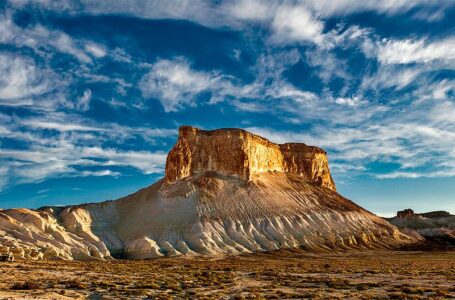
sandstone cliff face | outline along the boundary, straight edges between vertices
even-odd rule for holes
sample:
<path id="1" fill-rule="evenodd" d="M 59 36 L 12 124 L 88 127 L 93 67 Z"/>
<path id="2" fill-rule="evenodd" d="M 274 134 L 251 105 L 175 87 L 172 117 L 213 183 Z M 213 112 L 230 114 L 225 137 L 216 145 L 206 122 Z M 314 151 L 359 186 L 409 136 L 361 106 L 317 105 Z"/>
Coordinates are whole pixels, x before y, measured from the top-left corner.
<path id="1" fill-rule="evenodd" d="M 329 170 L 326 152 L 319 148 L 298 143 L 275 144 L 264 138 L 240 129 L 221 129 L 210 131 L 202 130 L 188 126 L 184 126 L 179 129 L 179 137 L 176 144 L 167 157 L 166 166 L 166 182 L 170 183 L 206 171 L 214 171 L 229 175 L 234 175 L 248 181 L 256 174 L 267 172 L 285 172 L 299 175 L 305 180 L 335 191 L 335 185 Z"/>

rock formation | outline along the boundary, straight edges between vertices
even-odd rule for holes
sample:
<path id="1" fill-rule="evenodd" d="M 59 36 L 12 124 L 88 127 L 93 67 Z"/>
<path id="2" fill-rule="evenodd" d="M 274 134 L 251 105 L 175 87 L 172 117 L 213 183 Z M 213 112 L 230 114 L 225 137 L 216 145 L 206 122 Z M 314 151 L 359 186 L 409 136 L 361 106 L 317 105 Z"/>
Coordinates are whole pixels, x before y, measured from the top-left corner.
<path id="1" fill-rule="evenodd" d="M 415 215 L 413 210 L 411 209 L 404 209 L 406 210 L 398 211 L 397 214 L 397 218 L 403 219 L 410 218 L 414 217 Z"/>
<path id="2" fill-rule="evenodd" d="M 192 176 L 202 172 L 213 171 L 237 176 L 245 180 L 251 180 L 253 175 L 268 172 L 284 172 L 299 175 L 307 181 L 315 183 L 319 186 L 328 188 L 335 191 L 335 185 L 329 170 L 326 152 L 319 148 L 298 143 L 275 144 L 264 138 L 240 129 L 223 129 L 208 131 L 188 126 L 182 126 L 179 130 L 179 137 L 176 144 L 167 157 L 166 166 L 166 183 Z"/>
<path id="3" fill-rule="evenodd" d="M 66 260 L 79 259 L 100 259 L 111 258 L 110 253 L 103 242 L 95 236 L 88 237 L 83 235 L 76 234 L 59 222 L 52 212 L 41 211 L 37 211 L 26 209 L 10 209 L 6 210 L 0 210 L 0 254 L 11 254 L 17 258 L 42 259 L 62 259 Z"/>
<path id="4" fill-rule="evenodd" d="M 240 129 L 224 129 L 207 131 L 185 126 L 180 128 L 178 141 L 167 157 L 165 178 L 146 188 L 119 200 L 65 207 L 47 207 L 36 211 L 25 209 L 0 210 L 0 252 L 13 253 L 16 258 L 46 259 L 109 259 L 116 257 L 140 259 L 171 255 L 209 255 L 245 253 L 291 247 L 328 251 L 335 248 L 341 249 L 382 247 L 387 248 L 398 247 L 416 240 L 402 233 L 396 227 L 360 207 L 337 193 L 329 170 L 326 153 L 319 148 L 295 143 L 279 145 Z"/>
<path id="5" fill-rule="evenodd" d="M 423 213 L 416 213 L 411 209 L 405 209 L 405 210 L 397 212 L 397 216 L 393 218 L 387 219 L 390 222 L 398 227 L 403 232 L 409 235 L 411 235 L 425 241 L 425 247 L 436 248 L 440 248 L 455 247 L 455 215 L 452 215 L 448 212 L 442 211 L 438 211 Z"/>

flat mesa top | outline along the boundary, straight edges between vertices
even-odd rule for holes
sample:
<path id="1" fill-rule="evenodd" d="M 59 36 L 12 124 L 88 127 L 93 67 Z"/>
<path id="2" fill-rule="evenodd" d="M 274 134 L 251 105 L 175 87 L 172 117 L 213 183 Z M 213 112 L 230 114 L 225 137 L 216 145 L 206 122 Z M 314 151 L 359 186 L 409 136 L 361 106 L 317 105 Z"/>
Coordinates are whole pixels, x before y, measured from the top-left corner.
<path id="1" fill-rule="evenodd" d="M 272 142 L 266 138 L 255 134 L 243 129 L 237 128 L 222 128 L 211 130 L 205 130 L 194 127 L 188 125 L 184 125 L 179 128 L 179 136 L 186 136 L 190 133 L 195 135 L 214 136 L 234 134 L 242 134 L 247 136 L 252 139 L 260 141 L 263 143 L 273 147 L 273 146 L 278 147 L 282 149 L 303 149 L 326 154 L 326 151 L 321 148 L 314 146 L 310 146 L 304 143 L 299 143 L 295 142 L 285 143 L 281 144 Z"/>
<path id="2" fill-rule="evenodd" d="M 336 189 L 329 169 L 327 155 L 323 149 L 301 143 L 294 143 L 276 144 L 263 137 L 253 134 L 245 130 L 236 128 L 225 128 L 213 130 L 203 130 L 190 126 L 181 126 L 179 130 L 179 136 L 177 142 L 169 153 L 166 162 L 166 182 L 173 182 L 206 171 L 216 171 L 224 174 L 237 176 L 247 181 L 251 180 L 254 174 L 269 172 L 280 172 L 296 174 L 306 181 L 314 183 L 322 187 L 327 187 L 335 191 Z"/>

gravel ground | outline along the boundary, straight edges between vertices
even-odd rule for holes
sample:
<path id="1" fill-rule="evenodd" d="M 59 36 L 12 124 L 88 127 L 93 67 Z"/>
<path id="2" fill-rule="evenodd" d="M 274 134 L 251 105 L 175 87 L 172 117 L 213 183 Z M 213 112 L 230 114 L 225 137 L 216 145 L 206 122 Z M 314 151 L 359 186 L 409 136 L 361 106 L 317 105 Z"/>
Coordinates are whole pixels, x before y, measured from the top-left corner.
<path id="1" fill-rule="evenodd" d="M 202 257 L 185 258 L 179 257 L 137 261 L 118 260 L 114 261 L 67 262 L 61 261 L 18 261 L 11 263 L 0 263 L 0 299 L 191 299 L 297 299 L 308 298 L 331 299 L 336 298 L 387 299 L 455 299 L 455 251 L 440 252 L 396 251 L 371 251 L 335 253 L 311 253 L 299 250 L 281 250 L 276 252 L 207 259 Z"/>

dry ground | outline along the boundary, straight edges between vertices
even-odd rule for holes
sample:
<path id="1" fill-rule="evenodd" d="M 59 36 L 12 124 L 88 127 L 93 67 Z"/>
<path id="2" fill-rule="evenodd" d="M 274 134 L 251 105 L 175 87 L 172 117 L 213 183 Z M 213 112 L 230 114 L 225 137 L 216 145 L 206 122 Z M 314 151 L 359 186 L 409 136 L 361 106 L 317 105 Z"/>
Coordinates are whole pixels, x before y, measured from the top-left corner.
<path id="1" fill-rule="evenodd" d="M 275 252 L 214 259 L 200 258 L 167 258 L 144 261 L 78 262 L 34 261 L 19 261 L 12 263 L 0 263 L 0 299 L 28 299 L 33 298 L 44 299 L 125 299 L 180 299 L 184 298 L 211 299 L 291 299 L 314 298 L 327 299 L 342 298 L 385 299 L 455 299 L 455 251 L 443 252 L 357 252 L 314 254 L 298 250 L 282 250 Z"/>

